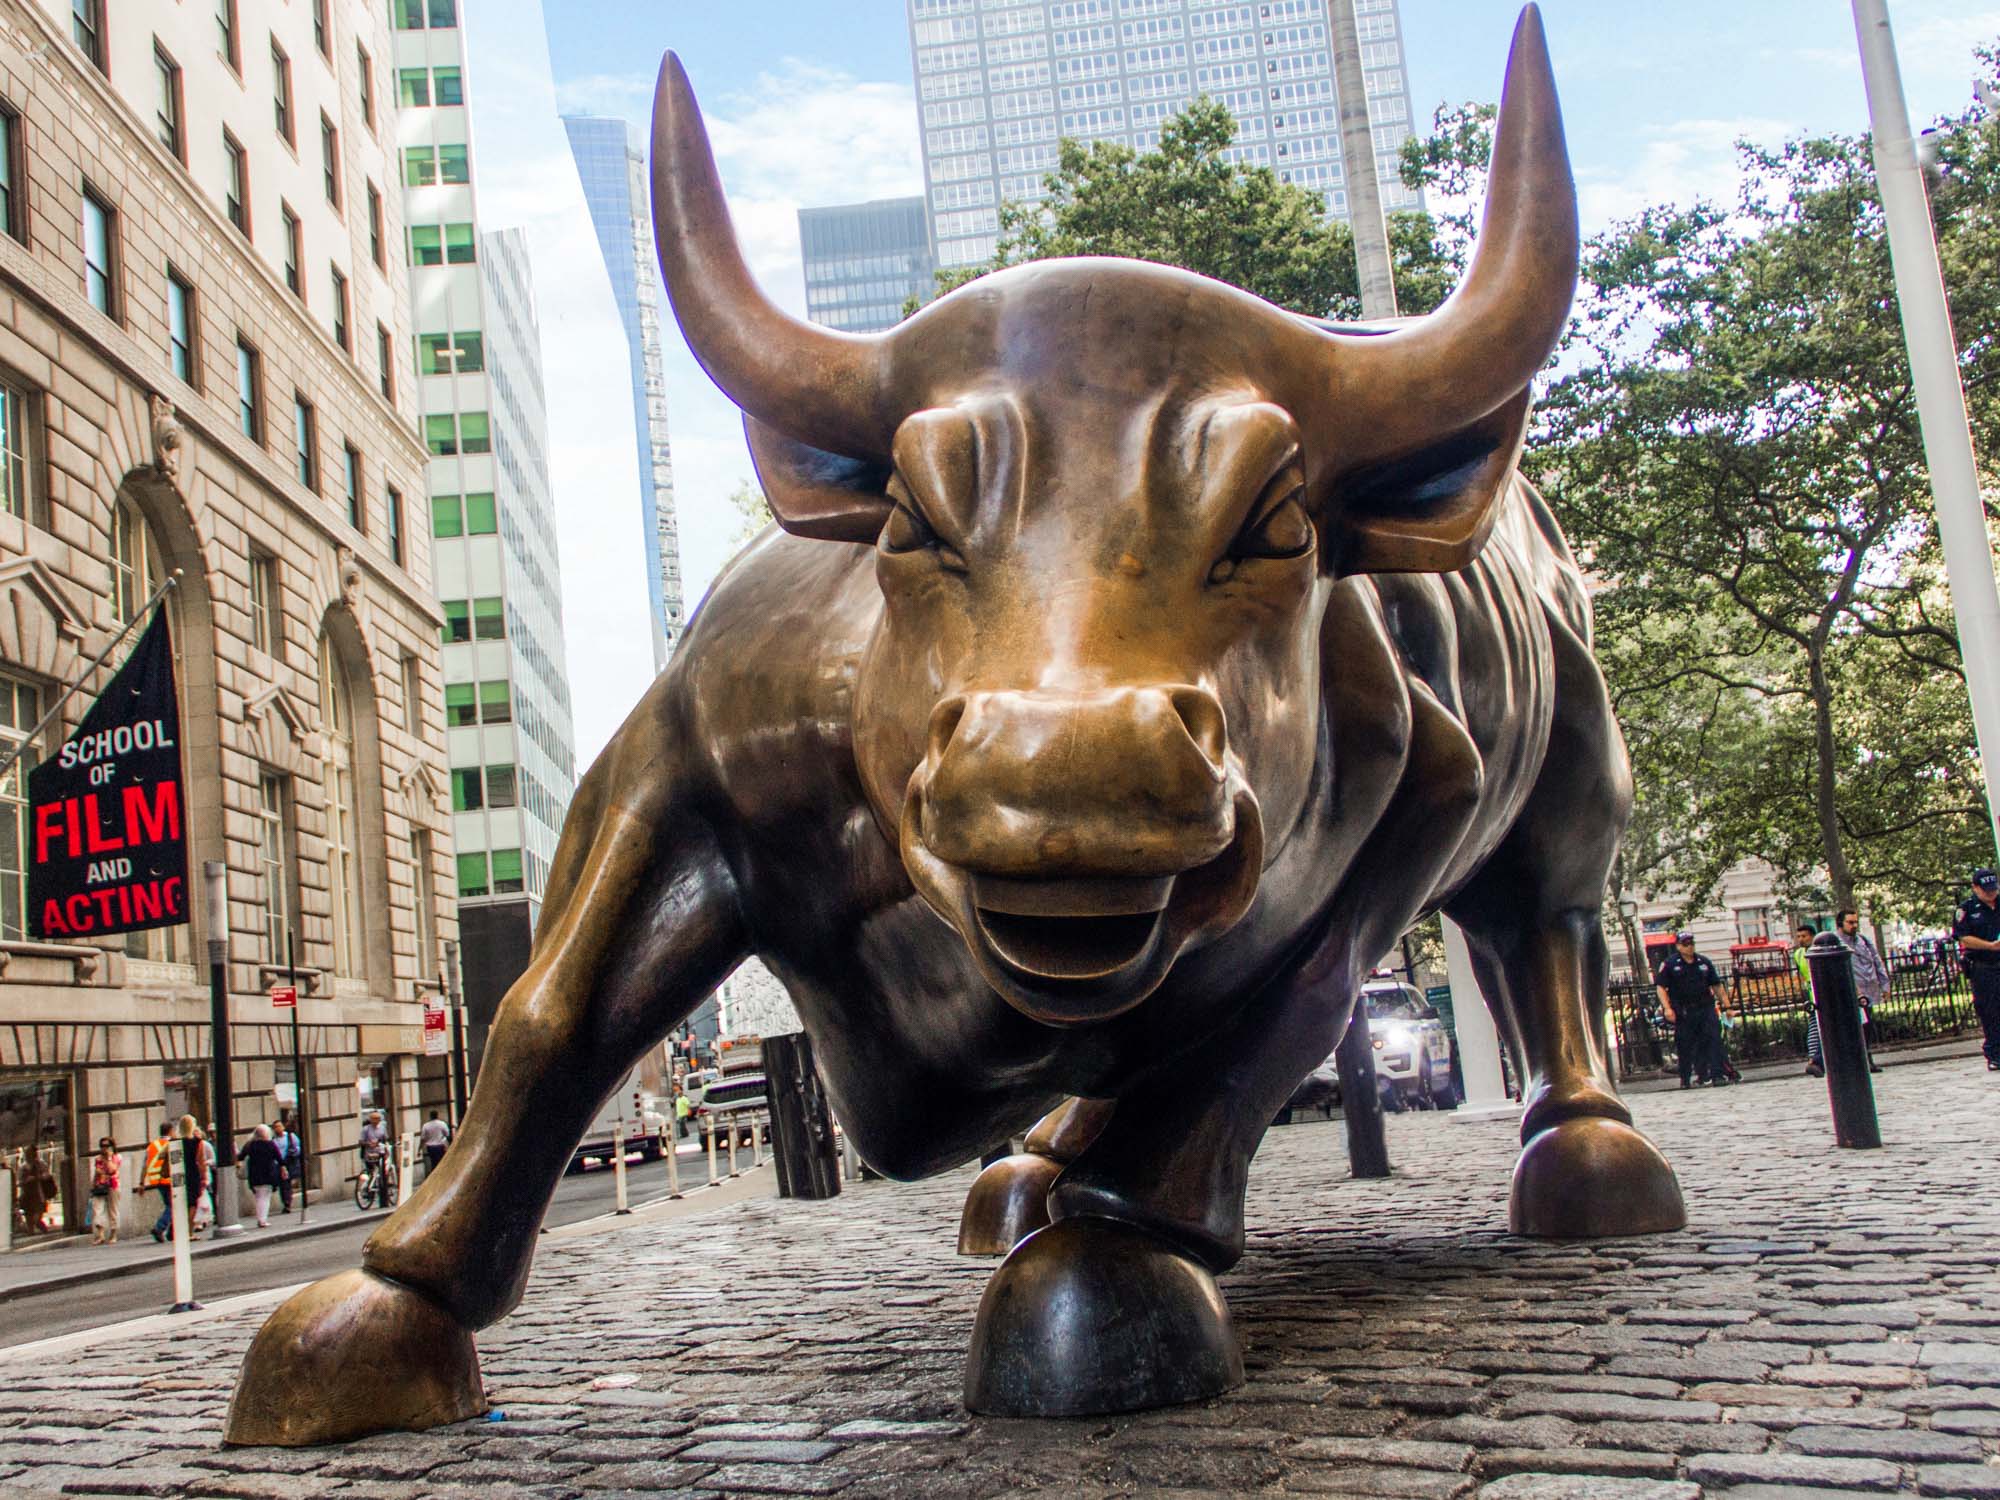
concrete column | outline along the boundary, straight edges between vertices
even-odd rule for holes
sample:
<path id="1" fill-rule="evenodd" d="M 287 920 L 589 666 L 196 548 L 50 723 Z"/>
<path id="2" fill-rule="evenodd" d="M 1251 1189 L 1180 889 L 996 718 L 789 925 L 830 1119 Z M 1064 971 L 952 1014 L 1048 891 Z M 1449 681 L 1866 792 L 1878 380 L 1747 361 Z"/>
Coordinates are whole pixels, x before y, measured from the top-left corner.
<path id="1" fill-rule="evenodd" d="M 1466 1122 L 1516 1116 L 1520 1108 L 1506 1094 L 1501 1058 L 1501 1043 L 1492 1016 L 1478 987 L 1467 942 L 1461 929 L 1447 917 L 1442 920 L 1448 979 L 1452 994 L 1454 1022 L 1466 1097 L 1453 1119 Z"/>

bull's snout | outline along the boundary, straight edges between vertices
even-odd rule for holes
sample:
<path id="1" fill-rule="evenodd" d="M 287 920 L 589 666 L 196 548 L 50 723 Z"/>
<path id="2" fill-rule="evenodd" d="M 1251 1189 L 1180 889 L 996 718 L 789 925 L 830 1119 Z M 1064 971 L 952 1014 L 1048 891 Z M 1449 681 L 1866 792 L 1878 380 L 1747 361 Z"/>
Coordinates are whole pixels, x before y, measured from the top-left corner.
<path id="1" fill-rule="evenodd" d="M 967 693 L 941 702 L 931 720 L 922 834 L 934 855 L 968 872 L 1041 879 L 1167 877 L 1207 862 L 1229 847 L 1234 831 L 1234 808 L 1224 764 L 1227 742 L 1224 711 L 1213 693 L 1194 685 L 1165 685 L 1070 693 L 1035 690 Z"/>

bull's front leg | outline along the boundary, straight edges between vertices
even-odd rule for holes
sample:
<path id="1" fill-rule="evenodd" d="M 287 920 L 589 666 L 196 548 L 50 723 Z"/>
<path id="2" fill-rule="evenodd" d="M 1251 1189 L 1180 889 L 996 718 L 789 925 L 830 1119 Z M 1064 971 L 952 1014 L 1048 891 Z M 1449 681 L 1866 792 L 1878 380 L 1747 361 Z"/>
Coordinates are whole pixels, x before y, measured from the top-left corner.
<path id="1" fill-rule="evenodd" d="M 499 1007 L 466 1118 L 438 1170 L 368 1239 L 361 1269 L 330 1276 L 297 1293 L 270 1316 L 246 1356 L 224 1431 L 228 1443 L 301 1446 L 394 1429 L 416 1430 L 477 1415 L 486 1408 L 471 1332 L 501 1318 L 519 1301 L 548 1202 L 594 1112 L 635 1062 L 689 1012 L 741 956 L 745 944 L 730 875 L 705 827 L 676 804 L 687 779 L 643 706 L 584 779 L 562 836 L 530 965 Z"/>
<path id="2" fill-rule="evenodd" d="M 975 1181 L 962 1208 L 958 1253 L 973 1256 L 1004 1256 L 1027 1235 L 1049 1224 L 1048 1195 L 1061 1173 L 1101 1131 L 1112 1110 L 1112 1101 L 1070 1098 L 1036 1124 L 1025 1139 L 1023 1151 L 1006 1156 L 986 1167 Z"/>

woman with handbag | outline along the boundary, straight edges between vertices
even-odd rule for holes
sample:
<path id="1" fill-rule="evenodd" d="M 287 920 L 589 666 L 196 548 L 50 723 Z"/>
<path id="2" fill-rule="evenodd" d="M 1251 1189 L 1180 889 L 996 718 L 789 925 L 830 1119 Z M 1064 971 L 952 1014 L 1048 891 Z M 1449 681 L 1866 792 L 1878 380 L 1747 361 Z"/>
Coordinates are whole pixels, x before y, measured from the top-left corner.
<path id="1" fill-rule="evenodd" d="M 90 1198 L 92 1245 L 115 1244 L 117 1240 L 120 1203 L 120 1183 L 121 1161 L 112 1138 L 107 1137 L 100 1140 L 99 1151 L 93 1159 Z"/>

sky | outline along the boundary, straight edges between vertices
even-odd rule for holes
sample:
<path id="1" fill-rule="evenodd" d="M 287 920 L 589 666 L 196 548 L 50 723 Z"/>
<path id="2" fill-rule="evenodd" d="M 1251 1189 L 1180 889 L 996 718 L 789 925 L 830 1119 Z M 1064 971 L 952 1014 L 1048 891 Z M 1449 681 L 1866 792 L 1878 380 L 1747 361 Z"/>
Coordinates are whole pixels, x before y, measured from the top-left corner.
<path id="1" fill-rule="evenodd" d="M 590 763 L 652 678 L 624 350 L 582 204 L 551 109 L 647 120 L 659 58 L 668 47 L 680 53 L 703 108 L 751 269 L 778 303 L 803 316 L 797 209 L 922 191 L 917 119 L 904 0 L 626 0 L 464 0 L 469 40 L 515 56 L 482 78 L 477 56 L 470 71 L 481 216 L 488 228 L 527 224 L 536 258 L 579 766 Z M 1864 130 L 1866 115 L 1851 12 L 1844 0 L 1543 0 L 1587 233 L 1655 203 L 1732 197 L 1738 183 L 1733 142 Z M 691 609 L 737 546 L 742 521 L 726 497 L 752 474 L 736 410 L 708 381 L 667 322 L 666 375 L 687 604 Z M 1442 104 L 1496 99 L 1518 6 L 1514 0 L 1400 0 L 1416 115 L 1423 122 Z M 1989 0 L 1890 0 L 1913 118 L 1919 126 L 1969 100 L 1974 46 L 2000 44 L 2000 4 Z M 537 7 L 544 13 L 553 96 L 531 28 Z"/>

